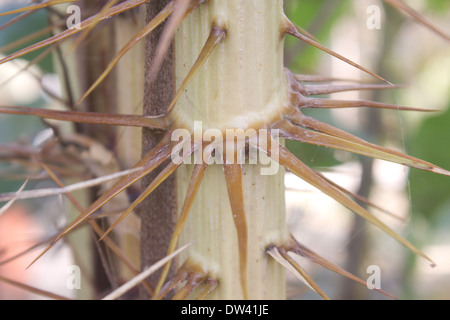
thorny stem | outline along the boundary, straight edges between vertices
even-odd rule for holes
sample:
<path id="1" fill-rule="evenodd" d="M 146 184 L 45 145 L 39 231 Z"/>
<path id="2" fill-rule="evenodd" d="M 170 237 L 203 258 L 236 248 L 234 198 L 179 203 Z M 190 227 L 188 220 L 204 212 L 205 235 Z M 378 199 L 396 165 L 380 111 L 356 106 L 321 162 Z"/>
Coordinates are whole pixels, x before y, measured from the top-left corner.
<path id="1" fill-rule="evenodd" d="M 105 123 L 163 129 L 166 133 L 144 130 L 143 156 L 134 167 L 143 169 L 120 179 L 64 229 L 36 259 L 71 231 L 90 219 L 94 213 L 135 182 L 145 177 L 143 192 L 121 215 L 117 223 L 130 214 L 146 197 L 145 211 L 141 210 L 143 268 L 174 251 L 176 244 L 193 243 L 177 263 L 180 267 L 176 275 L 164 284 L 170 265 L 166 265 L 153 297 L 161 298 L 177 285 L 181 286 L 173 298 L 208 297 L 227 299 L 283 299 L 285 294 L 283 269 L 272 258 L 273 249 L 304 278 L 319 295 L 327 297 L 300 265 L 288 255 L 288 251 L 310 258 L 323 266 L 342 274 L 350 276 L 290 238 L 285 222 L 283 172 L 281 168 L 270 177 L 261 175 L 262 166 L 226 161 L 240 159 L 239 154 L 249 152 L 249 135 L 245 144 L 232 152 L 228 150 L 220 155 L 225 164 L 202 162 L 201 166 L 168 163 L 174 142 L 169 140 L 173 129 L 187 129 L 194 138 L 209 129 L 228 134 L 229 130 L 268 129 L 269 133 L 254 134 L 258 142 L 269 141 L 270 145 L 258 146 L 261 158 L 275 161 L 389 234 L 412 251 L 431 261 L 426 255 L 347 196 L 356 197 L 308 167 L 283 147 L 283 141 L 275 141 L 271 135 L 280 130 L 281 137 L 371 156 L 446 175 L 450 172 L 423 161 L 368 143 L 338 129 L 303 116 L 298 108 L 327 108 L 365 107 L 407 110 L 411 108 L 368 101 L 340 101 L 304 97 L 309 95 L 352 90 L 394 88 L 390 82 L 325 47 L 288 20 L 283 13 L 281 0 L 262 0 L 256 3 L 244 0 L 213 1 L 197 0 L 156 0 L 147 4 L 148 25 L 120 51 L 99 79 L 84 95 L 83 99 L 99 84 L 123 55 L 149 33 L 146 54 L 145 116 L 167 115 L 161 118 L 92 114 L 76 112 L 49 112 L 20 107 L 0 108 L 0 112 L 21 114 L 30 113 L 41 117 L 90 123 Z M 283 39 L 287 33 L 374 76 L 389 85 L 311 86 L 307 87 L 298 82 L 305 78 L 294 76 L 283 68 Z M 146 2 L 141 0 L 127 0 L 113 7 L 118 1 L 112 0 L 97 14 L 80 24 L 86 35 L 101 21 Z M 55 36 L 1 59 L 2 63 L 57 42 L 79 31 L 67 30 Z M 50 0 L 24 10 L 66 2 Z M 88 106 L 99 112 L 96 106 L 113 105 L 92 100 Z M 206 151 L 202 141 L 189 151 Z M 225 145 L 237 145 L 234 138 L 226 137 Z M 178 222 L 172 234 L 177 210 L 179 214 Z M 402 1 L 387 1 L 397 7 Z M 170 16 L 165 29 L 160 24 Z M 196 128 L 195 122 L 201 122 L 204 127 Z M 177 184 L 171 175 L 176 170 Z M 414 17 L 407 7 L 400 7 Z M 174 37 L 175 46 L 169 45 Z M 116 227 L 115 222 L 107 232 Z"/>
<path id="2" fill-rule="evenodd" d="M 282 1 L 252 1 L 232 0 L 228 1 L 207 1 L 186 18 L 175 36 L 176 76 L 178 95 L 170 115 L 177 126 L 201 135 L 208 129 L 214 129 L 225 134 L 227 129 L 267 128 L 270 122 L 279 117 L 291 104 L 287 78 L 283 63 L 284 16 L 282 10 Z M 183 254 L 179 264 L 186 262 L 214 284 L 216 278 L 219 284 L 209 296 L 214 299 L 283 299 L 285 295 L 283 268 L 264 252 L 264 246 L 272 241 L 281 244 L 288 237 L 284 214 L 284 189 L 282 168 L 272 176 L 265 176 L 260 173 L 261 165 L 250 164 L 211 164 L 207 168 L 181 235 L 179 245 L 193 240 L 193 246 Z M 176 171 L 178 207 L 183 207 L 194 165 L 184 165 Z M 193 125 L 195 121 L 200 121 L 203 127 L 197 132 Z M 201 283 L 199 290 L 209 291 L 208 285 Z M 190 290 L 190 285 L 182 291 Z"/>
<path id="3" fill-rule="evenodd" d="M 166 256 L 168 244 L 175 225 L 176 217 L 175 206 L 175 179 L 172 175 L 143 202 L 140 210 L 141 224 L 141 267 L 145 268 Z M 153 59 L 156 54 L 160 37 L 163 32 L 163 26 L 157 28 L 147 37 L 145 50 L 146 54 L 144 98 L 144 115 L 154 116 L 165 113 L 172 100 L 175 93 L 175 78 L 173 46 L 170 46 L 162 63 L 157 77 L 158 81 L 153 81 L 153 75 L 149 74 Z M 144 154 L 153 148 L 160 140 L 162 136 L 161 132 L 143 129 L 142 149 Z M 166 0 L 154 0 L 146 4 L 147 12 L 147 22 L 152 19 L 170 2 Z M 160 173 L 156 171 L 143 180 L 143 189 Z M 159 271 L 149 278 L 155 286 L 159 278 Z M 141 296 L 148 297 L 144 291 Z M 174 267 L 170 272 L 173 273 Z"/>

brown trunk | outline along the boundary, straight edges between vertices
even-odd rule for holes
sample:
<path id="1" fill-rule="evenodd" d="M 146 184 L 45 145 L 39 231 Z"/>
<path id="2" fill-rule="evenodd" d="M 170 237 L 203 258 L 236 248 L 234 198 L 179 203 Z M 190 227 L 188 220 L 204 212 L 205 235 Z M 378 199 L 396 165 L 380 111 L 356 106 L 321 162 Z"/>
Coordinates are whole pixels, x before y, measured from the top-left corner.
<path id="1" fill-rule="evenodd" d="M 142 268 L 148 267 L 160 259 L 166 256 L 169 243 L 176 219 L 175 191 L 175 177 L 172 176 L 159 186 L 142 204 L 140 209 L 141 223 L 141 264 Z M 172 47 L 169 48 L 157 77 L 157 81 L 151 82 L 148 72 L 154 57 L 158 42 L 164 26 L 161 26 L 148 37 L 146 44 L 146 61 L 145 66 L 146 74 L 145 78 L 144 101 L 144 115 L 156 115 L 164 113 L 169 105 L 175 92 L 175 87 L 174 66 L 173 62 L 174 56 Z M 145 154 L 155 147 L 162 136 L 162 132 L 144 129 L 143 132 L 143 154 Z M 166 0 L 155 0 L 147 4 L 147 21 L 149 21 L 170 1 Z M 147 186 L 160 171 L 155 171 L 143 180 L 143 187 Z M 155 284 L 158 280 L 159 273 L 155 273 L 150 279 L 151 283 Z"/>

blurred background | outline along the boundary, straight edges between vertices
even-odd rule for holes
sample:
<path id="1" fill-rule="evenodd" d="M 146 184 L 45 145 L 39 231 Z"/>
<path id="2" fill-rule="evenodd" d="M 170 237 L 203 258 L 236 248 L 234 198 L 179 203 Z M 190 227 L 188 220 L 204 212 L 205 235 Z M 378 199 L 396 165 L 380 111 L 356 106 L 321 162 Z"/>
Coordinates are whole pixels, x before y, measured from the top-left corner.
<path id="1" fill-rule="evenodd" d="M 339 151 L 292 142 L 289 146 L 307 164 L 325 173 L 334 181 L 367 198 L 401 218 L 395 218 L 372 208 L 368 209 L 403 236 L 415 244 L 436 262 L 437 267 L 432 268 L 427 261 L 414 255 L 377 229 L 291 175 L 287 175 L 287 201 L 291 228 L 302 243 L 364 280 L 371 275 L 367 268 L 373 265 L 380 267 L 381 288 L 401 299 L 450 299 L 450 180 L 446 177 L 378 160 L 374 160 Z M 392 148 L 426 160 L 444 168 L 450 168 L 450 48 L 447 42 L 403 14 L 380 1 L 305 1 L 285 0 L 285 6 L 289 17 L 328 47 L 396 84 L 404 84 L 405 88 L 380 91 L 339 93 L 330 96 L 335 99 L 367 99 L 406 106 L 440 110 L 432 113 L 375 110 L 366 108 L 339 110 L 309 110 L 309 115 L 329 123 L 379 145 Z M 370 76 L 310 46 L 292 39 L 286 39 L 286 65 L 298 73 L 317 74 L 339 78 L 373 81 Z M 382 295 L 369 291 L 365 287 L 311 265 L 309 270 L 318 282 L 331 296 L 346 299 L 384 299 Z M 450 1 L 422 1 L 407 2 L 445 32 L 450 33 Z M 375 12 L 367 9 L 374 5 L 381 9 L 380 29 L 369 29 L 367 23 Z M 295 284 L 292 294 L 301 300 L 305 295 L 295 294 Z M 314 298 L 314 294 L 306 293 L 307 298 Z"/>
<path id="2" fill-rule="evenodd" d="M 329 149 L 297 143 L 288 143 L 288 147 L 308 165 L 322 172 L 341 185 L 368 198 L 396 216 L 392 216 L 373 208 L 369 210 L 421 249 L 437 263 L 433 269 L 427 261 L 413 254 L 381 231 L 359 219 L 352 213 L 290 174 L 286 174 L 286 197 L 289 227 L 301 243 L 364 280 L 369 277 L 368 266 L 380 267 L 381 289 L 401 299 L 450 299 L 450 178 L 439 175 Z M 305 113 L 382 146 L 393 148 L 450 170 L 450 46 L 443 39 L 391 7 L 378 0 L 285 0 L 286 15 L 295 23 L 312 34 L 324 45 L 396 84 L 404 84 L 406 87 L 374 92 L 370 91 L 342 93 L 330 95 L 332 99 L 367 99 L 413 107 L 440 110 L 430 113 L 375 110 L 366 108 L 337 110 L 309 110 Z M 58 195 L 42 199 L 19 201 L 0 215 L 0 275 L 72 298 L 77 293 L 67 287 L 68 271 L 73 262 L 70 250 L 63 242 L 52 250 L 37 264 L 24 270 L 41 249 L 28 250 L 19 259 L 14 257 L 39 241 L 52 236 L 66 222 L 63 215 L 65 204 Z M 51 107 L 55 102 L 49 95 L 61 93 L 51 54 L 29 67 L 28 63 L 40 56 L 40 51 L 0 66 L 0 105 Z M 2 116 L 0 120 L 0 193 L 17 191 L 25 181 L 24 162 L 10 160 L 6 155 L 17 142 L 36 146 L 46 127 L 37 117 Z M 294 38 L 287 37 L 284 63 L 295 73 L 312 74 L 373 82 L 370 76 Z M 0 29 L 0 54 L 5 55 L 49 36 L 46 10 L 41 10 L 16 23 Z M 328 295 L 335 299 L 386 299 L 382 295 L 316 266 L 305 260 L 299 260 Z M 407 2 L 445 32 L 450 34 L 450 2 L 446 0 L 413 0 Z M 42 299 L 42 296 L 0 281 L 0 299 Z M 288 297 L 294 299 L 318 299 L 298 279 L 289 275 Z M 373 4 L 381 9 L 380 29 L 369 29 L 367 22 L 373 15 L 366 10 Z M 0 13 L 24 5 L 27 1 L 0 0 Z M 48 182 L 35 179 L 27 184 L 27 189 L 54 186 Z M 5 25 L 16 16 L 0 17 L 0 26 Z"/>

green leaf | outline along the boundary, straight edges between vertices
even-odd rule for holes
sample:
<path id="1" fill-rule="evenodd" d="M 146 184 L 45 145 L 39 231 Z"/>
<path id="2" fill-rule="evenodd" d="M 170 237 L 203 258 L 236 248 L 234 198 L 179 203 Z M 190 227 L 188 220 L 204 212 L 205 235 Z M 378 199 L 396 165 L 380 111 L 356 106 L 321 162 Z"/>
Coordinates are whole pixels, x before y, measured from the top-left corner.
<path id="1" fill-rule="evenodd" d="M 450 108 L 444 113 L 424 120 L 417 134 L 409 142 L 409 152 L 410 154 L 433 163 L 446 169 L 450 168 L 450 133 L 449 129 L 450 119 Z M 450 196 L 450 181 L 449 177 L 434 174 L 418 170 L 412 169 L 410 173 L 410 185 L 413 211 L 419 212 L 429 217 L 433 216 L 438 207 L 448 200 Z"/>

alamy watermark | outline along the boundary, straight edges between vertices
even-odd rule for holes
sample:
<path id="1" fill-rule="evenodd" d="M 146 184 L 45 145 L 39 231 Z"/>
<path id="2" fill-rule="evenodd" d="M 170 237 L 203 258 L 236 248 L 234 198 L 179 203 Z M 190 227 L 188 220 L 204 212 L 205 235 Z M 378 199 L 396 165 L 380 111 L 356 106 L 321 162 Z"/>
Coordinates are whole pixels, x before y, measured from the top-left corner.
<path id="1" fill-rule="evenodd" d="M 184 163 L 187 164 L 202 164 L 204 160 L 208 165 L 215 164 L 260 164 L 264 165 L 260 170 L 261 175 L 273 175 L 277 173 L 279 169 L 278 157 L 279 155 L 279 130 L 273 129 L 261 129 L 257 130 L 250 128 L 245 130 L 241 129 L 226 129 L 223 133 L 220 129 L 209 128 L 203 131 L 203 126 L 201 121 L 194 121 L 194 127 L 193 134 L 189 130 L 180 128 L 173 131 L 170 139 L 174 142 L 178 142 L 172 150 L 171 157 L 173 163 L 178 164 Z M 194 152 L 192 157 L 188 156 L 192 153 L 192 145 L 197 146 L 206 146 L 203 148 L 197 148 Z"/>
<path id="2" fill-rule="evenodd" d="M 69 5 L 66 11 L 69 15 L 67 19 L 66 20 L 66 24 L 68 29 L 80 29 L 81 27 L 81 8 L 77 5 Z"/>
<path id="3" fill-rule="evenodd" d="M 366 25 L 368 29 L 372 30 L 377 29 L 377 30 L 381 29 L 381 24 L 382 12 L 380 6 L 376 5 L 372 5 L 368 6 L 366 11 L 368 15 L 368 17 L 366 21 Z"/>
<path id="4" fill-rule="evenodd" d="M 70 275 L 66 278 L 66 287 L 71 290 L 80 290 L 81 288 L 81 270 L 79 266 L 75 265 L 71 265 L 67 268 L 66 272 Z"/>
<path id="5" fill-rule="evenodd" d="M 372 30 L 377 29 L 377 30 L 381 29 L 382 11 L 379 5 L 368 5 L 366 12 L 368 16 L 366 20 L 366 25 L 368 29 Z M 69 15 L 66 21 L 67 29 L 81 29 L 81 8 L 77 5 L 69 5 L 66 11 Z"/>
<path id="6" fill-rule="evenodd" d="M 371 275 L 367 278 L 366 283 L 367 288 L 371 290 L 376 289 L 381 289 L 381 268 L 377 265 L 371 265 L 367 267 L 366 272 Z"/>

